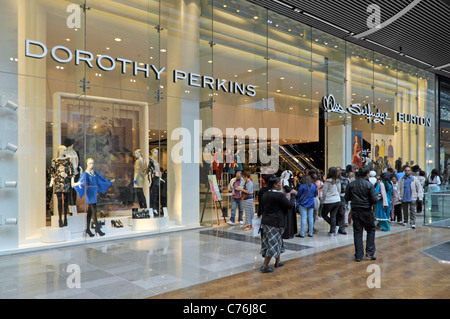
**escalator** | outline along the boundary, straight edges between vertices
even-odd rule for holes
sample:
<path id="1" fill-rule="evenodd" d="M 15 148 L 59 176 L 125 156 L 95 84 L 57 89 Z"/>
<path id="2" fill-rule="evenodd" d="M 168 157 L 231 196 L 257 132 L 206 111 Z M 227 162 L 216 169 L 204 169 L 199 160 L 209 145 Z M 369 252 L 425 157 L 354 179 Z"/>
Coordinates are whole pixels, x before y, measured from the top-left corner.
<path id="1" fill-rule="evenodd" d="M 279 146 L 280 151 L 279 154 L 280 158 L 280 162 L 279 163 L 281 171 L 289 170 L 293 172 L 300 171 L 304 171 L 307 167 L 307 165 L 294 156 L 287 150 L 285 146 Z"/>
<path id="2" fill-rule="evenodd" d="M 290 154 L 301 162 L 306 168 L 318 170 L 323 170 L 325 165 L 323 151 L 320 147 L 319 143 L 309 143 L 307 144 L 299 144 L 285 145 L 284 147 Z"/>

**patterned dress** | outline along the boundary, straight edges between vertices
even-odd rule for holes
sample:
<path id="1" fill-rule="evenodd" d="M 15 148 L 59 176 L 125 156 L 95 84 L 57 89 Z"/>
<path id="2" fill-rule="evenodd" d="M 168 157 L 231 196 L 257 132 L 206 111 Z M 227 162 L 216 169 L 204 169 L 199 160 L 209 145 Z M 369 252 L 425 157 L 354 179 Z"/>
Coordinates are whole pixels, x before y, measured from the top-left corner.
<path id="1" fill-rule="evenodd" d="M 53 189 L 54 193 L 69 193 L 71 189 L 71 181 L 74 174 L 72 163 L 70 158 L 59 158 L 57 159 L 53 159 L 49 171 L 51 178 L 53 178 Z"/>

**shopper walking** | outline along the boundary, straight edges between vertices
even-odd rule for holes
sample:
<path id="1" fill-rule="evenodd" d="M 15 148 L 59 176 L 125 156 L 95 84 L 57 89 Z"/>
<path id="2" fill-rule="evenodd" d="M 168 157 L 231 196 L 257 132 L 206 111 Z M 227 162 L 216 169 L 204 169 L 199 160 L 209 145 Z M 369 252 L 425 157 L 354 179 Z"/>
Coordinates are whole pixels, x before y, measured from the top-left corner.
<path id="1" fill-rule="evenodd" d="M 430 193 L 435 193 L 440 191 L 441 179 L 439 175 L 439 173 L 437 169 L 433 169 L 428 177 L 427 181 L 428 187 L 427 191 Z M 437 196 L 433 195 L 431 195 L 431 211 L 435 212 L 439 211 L 438 198 Z"/>
<path id="2" fill-rule="evenodd" d="M 269 273 L 275 271 L 269 265 L 271 259 L 275 257 L 275 269 L 284 266 L 284 264 L 281 260 L 281 254 L 285 251 L 283 239 L 282 237 L 286 224 L 287 211 L 294 206 L 285 196 L 282 191 L 281 179 L 278 177 L 271 177 L 269 180 L 269 190 L 262 196 L 260 204 L 262 211 L 262 215 L 261 226 L 262 230 L 261 241 L 261 254 L 264 258 L 263 264 L 260 270 L 263 273 Z"/>
<path id="3" fill-rule="evenodd" d="M 380 181 L 377 182 L 375 187 L 376 193 L 380 195 L 376 205 L 376 218 L 378 222 L 377 227 L 384 231 L 390 231 L 389 218 L 390 218 L 392 197 L 393 188 L 389 179 L 389 173 L 383 173 L 380 177 Z"/>
<path id="4" fill-rule="evenodd" d="M 336 221 L 337 225 L 339 225 L 338 233 L 345 235 L 347 235 L 347 233 L 345 229 L 347 224 L 348 216 L 348 214 L 346 214 L 346 208 L 348 204 L 345 200 L 345 191 L 349 184 L 349 179 L 345 176 L 345 172 L 343 171 L 341 167 L 337 167 L 341 188 L 340 195 L 341 200 L 341 204 L 339 208 Z"/>
<path id="5" fill-rule="evenodd" d="M 422 170 L 419 170 L 418 177 L 416 178 L 418 178 L 422 188 L 422 192 L 425 193 L 425 185 L 427 180 L 426 176 L 426 172 Z M 417 213 L 420 214 L 423 212 L 423 206 L 424 208 L 423 202 L 424 201 L 418 200 L 417 203 Z"/>
<path id="6" fill-rule="evenodd" d="M 368 181 L 370 169 L 362 168 L 359 172 L 359 178 L 348 185 L 345 196 L 346 201 L 351 202 L 352 220 L 355 251 L 355 261 L 360 262 L 363 258 L 364 254 L 363 233 L 364 229 L 367 233 L 366 246 L 366 255 L 371 260 L 376 260 L 375 253 L 376 249 L 375 244 L 375 222 L 372 210 L 373 205 L 377 202 L 377 197 L 374 186 Z"/>
<path id="7" fill-rule="evenodd" d="M 310 176 L 303 176 L 300 180 L 300 185 L 297 192 L 297 206 L 299 209 L 301 217 L 301 222 L 300 233 L 296 237 L 304 238 L 305 232 L 307 221 L 308 219 L 308 236 L 313 238 L 314 220 L 315 199 L 318 193 L 316 186 L 312 182 Z"/>
<path id="8" fill-rule="evenodd" d="M 250 172 L 247 171 L 242 174 L 245 183 L 243 188 L 238 187 L 237 190 L 242 192 L 242 198 L 244 202 L 245 218 L 245 225 L 244 230 L 252 230 L 252 221 L 255 213 L 254 208 L 254 185 L 252 181 Z"/>
<path id="9" fill-rule="evenodd" d="M 242 189 L 244 187 L 245 181 L 242 177 L 242 172 L 238 171 L 235 178 L 231 179 L 231 180 L 228 186 L 228 190 L 231 194 L 232 208 L 230 220 L 228 223 L 230 225 L 235 225 L 236 209 L 240 210 L 239 211 L 238 219 L 241 225 L 243 224 L 243 217 L 244 205 L 243 201 L 241 197 L 241 191 L 238 189 Z"/>
<path id="10" fill-rule="evenodd" d="M 321 216 L 330 226 L 329 236 L 336 236 L 337 230 L 336 219 L 341 203 L 340 193 L 341 191 L 341 185 L 338 176 L 338 172 L 336 167 L 330 167 L 328 173 L 327 178 L 324 183 L 323 190 L 323 197 L 320 199 L 323 204 Z M 327 215 L 330 214 L 330 216 Z"/>
<path id="11" fill-rule="evenodd" d="M 317 194 L 314 198 L 314 205 L 313 222 L 313 226 L 312 224 L 313 230 L 313 234 L 317 234 L 319 231 L 314 227 L 313 227 L 316 223 L 317 221 L 317 217 L 319 214 L 321 209 L 320 200 L 322 196 L 323 182 L 319 178 L 319 174 L 318 176 L 317 171 L 312 169 L 308 172 L 308 176 L 311 180 L 311 183 L 315 185 L 317 190 Z M 309 232 L 309 225 L 308 223 L 308 234 Z"/>
<path id="12" fill-rule="evenodd" d="M 391 219 L 392 221 L 396 221 L 399 223 L 403 223 L 402 210 L 402 204 L 400 198 L 400 192 L 397 177 L 395 174 L 391 176 L 391 180 L 393 188 L 392 195 L 392 202 Z"/>
<path id="13" fill-rule="evenodd" d="M 283 234 L 283 239 L 293 239 L 298 230 L 297 225 L 297 215 L 295 203 L 296 203 L 296 199 L 297 191 L 294 185 L 294 181 L 292 171 L 287 170 L 282 173 L 281 178 L 282 188 L 283 192 L 286 197 L 294 206 L 293 208 L 288 210 L 285 230 Z"/>
<path id="14" fill-rule="evenodd" d="M 423 199 L 423 192 L 419 180 L 412 175 L 412 171 L 409 166 L 404 169 L 405 176 L 401 177 L 398 183 L 400 192 L 400 199 L 402 203 L 403 217 L 403 225 L 407 226 L 409 220 L 412 229 L 416 228 L 415 222 L 416 216 L 416 202 Z"/>

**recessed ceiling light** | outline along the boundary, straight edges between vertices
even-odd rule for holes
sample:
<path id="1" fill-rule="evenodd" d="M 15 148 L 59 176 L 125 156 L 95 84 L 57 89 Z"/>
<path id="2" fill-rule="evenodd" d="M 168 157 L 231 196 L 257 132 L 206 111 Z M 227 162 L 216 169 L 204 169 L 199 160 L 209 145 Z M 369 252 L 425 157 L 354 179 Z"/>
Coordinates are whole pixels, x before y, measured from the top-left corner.
<path id="1" fill-rule="evenodd" d="M 114 40 L 117 42 L 121 42 L 123 40 L 120 38 L 115 38 Z"/>
<path id="2" fill-rule="evenodd" d="M 70 38 L 67 38 L 66 41 L 69 42 L 70 42 Z"/>
<path id="3" fill-rule="evenodd" d="M 159 50 L 164 53 L 167 52 L 167 51 L 168 50 L 164 49 Z"/>

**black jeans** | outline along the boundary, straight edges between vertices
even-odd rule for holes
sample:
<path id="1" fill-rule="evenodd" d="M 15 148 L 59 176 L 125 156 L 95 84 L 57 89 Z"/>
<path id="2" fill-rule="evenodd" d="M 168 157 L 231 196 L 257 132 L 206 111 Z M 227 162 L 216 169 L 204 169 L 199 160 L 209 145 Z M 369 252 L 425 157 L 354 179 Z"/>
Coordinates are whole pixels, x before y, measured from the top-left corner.
<path id="1" fill-rule="evenodd" d="M 335 203 L 323 204 L 322 213 L 322 217 L 329 225 L 330 223 L 330 233 L 334 233 L 336 228 L 337 215 L 341 206 L 341 202 L 337 202 Z M 328 216 L 328 213 L 330 213 L 330 216 Z"/>
<path id="2" fill-rule="evenodd" d="M 143 188 L 136 188 L 135 190 L 137 198 L 139 205 L 140 208 L 147 208 L 147 204 L 145 194 L 144 196 Z"/>
<path id="3" fill-rule="evenodd" d="M 352 219 L 354 235 L 355 257 L 357 259 L 362 259 L 364 255 L 363 235 L 363 231 L 366 230 L 367 234 L 366 247 L 366 254 L 370 255 L 374 255 L 376 250 L 375 245 L 375 219 L 373 214 L 370 209 L 366 210 L 358 210 L 352 209 Z"/>

